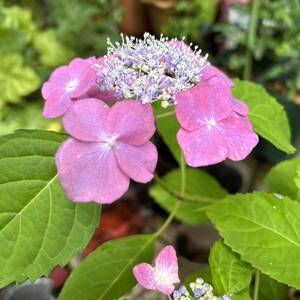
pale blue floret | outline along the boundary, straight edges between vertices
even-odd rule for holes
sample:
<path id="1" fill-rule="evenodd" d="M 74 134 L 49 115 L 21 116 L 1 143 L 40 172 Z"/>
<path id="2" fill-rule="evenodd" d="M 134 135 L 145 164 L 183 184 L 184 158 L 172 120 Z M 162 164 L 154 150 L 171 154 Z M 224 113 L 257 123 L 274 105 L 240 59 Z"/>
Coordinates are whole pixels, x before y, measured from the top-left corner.
<path id="1" fill-rule="evenodd" d="M 193 293 L 191 296 L 185 286 L 183 286 L 179 289 L 174 291 L 173 295 L 173 299 L 176 300 L 232 300 L 232 297 L 228 295 L 224 295 L 219 297 L 214 295 L 213 292 L 213 287 L 209 284 L 205 282 L 202 278 L 197 278 L 195 282 L 190 282 L 190 287 Z"/>
<path id="2" fill-rule="evenodd" d="M 196 46 L 194 52 L 191 48 L 176 40 L 169 40 L 162 36 L 158 39 L 146 32 L 143 39 L 137 39 L 133 37 L 124 37 L 122 34 L 122 43 L 112 43 L 108 39 L 108 52 L 105 58 L 105 62 L 103 67 L 99 68 L 99 75 L 97 79 L 97 83 L 101 91 L 115 91 L 117 99 L 135 99 L 143 103 L 151 103 L 158 100 L 163 100 L 162 105 L 168 106 L 175 103 L 175 97 L 176 93 L 183 91 L 198 83 L 201 80 L 203 68 L 207 65 L 206 57 L 200 56 L 201 52 Z"/>

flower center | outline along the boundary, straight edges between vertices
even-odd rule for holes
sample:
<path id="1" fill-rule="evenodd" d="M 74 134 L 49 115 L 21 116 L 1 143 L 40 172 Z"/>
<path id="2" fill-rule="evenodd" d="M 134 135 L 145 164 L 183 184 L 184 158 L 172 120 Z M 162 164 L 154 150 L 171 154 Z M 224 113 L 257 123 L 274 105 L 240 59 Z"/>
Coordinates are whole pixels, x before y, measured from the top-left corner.
<path id="1" fill-rule="evenodd" d="M 182 42 L 174 39 L 170 40 L 162 36 L 158 39 L 146 32 L 143 39 L 137 39 L 133 37 L 126 37 L 122 36 L 122 43 L 113 44 L 108 39 L 108 53 L 105 57 L 105 62 L 103 66 L 97 65 L 93 66 L 98 70 L 97 83 L 101 91 L 113 91 L 118 100 L 127 99 L 135 99 L 142 103 L 151 103 L 160 99 L 164 108 L 175 103 L 175 97 L 177 93 L 185 90 L 197 84 L 201 79 L 203 70 L 207 64 L 206 60 L 206 56 L 201 56 L 201 50 L 198 50 L 197 46 L 193 49 Z"/>
<path id="2" fill-rule="evenodd" d="M 77 79 L 72 79 L 74 80 L 69 81 L 65 87 L 65 89 L 67 92 L 71 92 L 75 90 L 77 87 L 79 83 Z"/>
<path id="3" fill-rule="evenodd" d="M 216 122 L 214 119 L 211 119 L 207 121 L 207 124 L 209 128 L 211 128 L 215 127 L 217 123 Z"/>
<path id="4" fill-rule="evenodd" d="M 112 148 L 113 148 L 116 142 L 117 138 L 117 136 L 109 136 L 111 137 L 106 137 L 103 141 L 103 142 L 107 147 L 111 149 Z"/>
<path id="5" fill-rule="evenodd" d="M 167 284 L 171 281 L 169 279 L 170 275 L 168 273 L 164 273 L 160 272 L 156 274 L 158 282 Z"/>

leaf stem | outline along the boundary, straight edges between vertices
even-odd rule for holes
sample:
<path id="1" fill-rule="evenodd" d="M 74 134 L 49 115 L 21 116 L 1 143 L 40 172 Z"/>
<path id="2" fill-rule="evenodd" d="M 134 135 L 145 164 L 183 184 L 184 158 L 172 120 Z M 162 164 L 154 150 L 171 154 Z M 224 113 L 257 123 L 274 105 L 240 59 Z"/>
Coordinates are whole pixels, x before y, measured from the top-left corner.
<path id="1" fill-rule="evenodd" d="M 246 47 L 246 58 L 244 70 L 243 79 L 248 80 L 251 78 L 253 61 L 253 50 L 255 46 L 256 35 L 257 31 L 257 25 L 259 13 L 260 5 L 260 1 L 262 0 L 253 0 L 252 2 L 251 11 L 250 22 L 248 28 L 247 40 Z"/>
<path id="2" fill-rule="evenodd" d="M 175 111 L 170 111 L 172 112 L 168 112 L 156 115 L 156 119 L 158 119 L 170 116 L 171 115 L 175 114 Z"/>
<path id="3" fill-rule="evenodd" d="M 260 272 L 261 271 L 257 270 L 255 272 L 255 278 L 254 289 L 253 300 L 258 300 L 259 289 L 260 279 Z"/>

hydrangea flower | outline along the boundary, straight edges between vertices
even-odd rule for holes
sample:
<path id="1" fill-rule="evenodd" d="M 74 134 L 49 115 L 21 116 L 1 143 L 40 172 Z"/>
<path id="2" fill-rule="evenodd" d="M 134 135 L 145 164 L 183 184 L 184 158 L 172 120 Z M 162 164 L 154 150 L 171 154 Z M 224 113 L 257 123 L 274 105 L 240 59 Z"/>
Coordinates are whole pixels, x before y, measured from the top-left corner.
<path id="1" fill-rule="evenodd" d="M 64 128 L 72 136 L 61 145 L 56 155 L 56 163 L 61 184 L 67 193 L 69 199 L 81 202 L 93 201 L 99 203 L 112 203 L 124 194 L 129 186 L 130 179 L 143 183 L 150 181 L 153 177 L 153 172 L 157 163 L 157 149 L 149 140 L 155 132 L 153 112 L 151 106 L 141 104 L 131 100 L 127 100 L 114 104 L 111 108 L 101 100 L 91 98 L 76 101 L 64 116 L 63 121 Z"/>
<path id="2" fill-rule="evenodd" d="M 43 86 L 42 93 L 45 100 L 44 115 L 49 118 L 63 116 L 63 123 L 66 130 L 71 136 L 60 148 L 56 156 L 56 162 L 61 183 L 71 200 L 84 202 L 93 201 L 100 203 L 112 203 L 127 191 L 131 179 L 144 183 L 152 179 L 157 160 L 157 151 L 153 144 L 149 141 L 155 130 L 153 113 L 150 104 L 160 99 L 163 107 L 174 105 L 177 118 L 181 126 L 177 136 L 178 142 L 184 153 L 187 164 L 194 167 L 210 165 L 220 162 L 228 158 L 234 160 L 244 159 L 258 142 L 257 136 L 253 133 L 252 126 L 248 118 L 248 106 L 233 97 L 231 90 L 234 84 L 224 73 L 207 63 L 206 56 L 201 56 L 201 51 L 185 44 L 184 40 L 168 39 L 162 36 L 158 39 L 146 33 L 143 40 L 122 36 L 122 43 L 113 44 L 109 41 L 108 54 L 103 58 L 74 59 L 70 63 L 55 70 Z M 110 108 L 102 101 L 113 100 L 120 100 Z"/>
<path id="3" fill-rule="evenodd" d="M 216 77 L 213 84 L 208 81 L 204 81 L 184 92 L 178 93 L 176 97 L 177 104 L 176 109 L 177 118 L 182 128 L 178 131 L 177 138 L 178 142 L 184 153 L 187 164 L 193 167 L 205 166 L 218 163 L 228 158 L 235 161 L 241 160 L 248 156 L 258 142 L 258 137 L 252 130 L 251 122 L 249 122 L 242 109 L 233 109 L 232 104 L 233 98 L 229 87 Z"/>
<path id="4" fill-rule="evenodd" d="M 149 264 L 145 263 L 142 263 L 134 267 L 133 272 L 135 277 L 140 285 L 147 289 L 156 290 L 162 293 L 167 295 L 171 295 L 175 289 L 174 284 L 181 282 L 180 281 L 178 275 L 178 265 L 176 253 L 175 249 L 171 246 L 166 246 L 158 255 L 155 261 L 155 267 L 153 267 Z"/>

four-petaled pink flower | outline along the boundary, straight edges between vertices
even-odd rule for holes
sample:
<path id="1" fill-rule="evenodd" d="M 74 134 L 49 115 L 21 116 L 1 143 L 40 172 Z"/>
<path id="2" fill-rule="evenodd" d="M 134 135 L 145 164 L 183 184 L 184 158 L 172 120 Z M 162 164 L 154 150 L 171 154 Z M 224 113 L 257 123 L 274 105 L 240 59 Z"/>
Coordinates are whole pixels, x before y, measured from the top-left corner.
<path id="1" fill-rule="evenodd" d="M 258 142 L 258 136 L 252 131 L 252 126 L 247 116 L 248 110 L 246 106 L 232 96 L 228 81 L 218 76 L 208 76 L 207 78 L 188 90 L 177 94 L 176 99 L 177 103 L 176 108 L 176 112 L 177 118 L 182 128 L 178 131 L 177 138 L 178 142 L 184 153 L 187 164 L 193 167 L 205 166 L 218 163 L 228 158 L 235 161 L 241 160 L 248 156 Z"/>
<path id="2" fill-rule="evenodd" d="M 98 69 L 103 65 L 103 58 L 96 59 L 94 56 L 86 59 L 76 58 L 71 61 L 68 66 L 62 66 L 56 69 L 51 75 L 48 81 L 45 82 L 42 89 L 42 95 L 45 100 L 44 110 L 43 115 L 47 118 L 55 118 L 64 115 L 71 106 L 74 100 L 82 99 L 92 97 L 94 97 L 104 101 L 114 98 L 114 94 L 110 92 L 101 92 L 96 84 L 96 74 L 98 74 L 102 71 Z"/>
<path id="3" fill-rule="evenodd" d="M 153 267 L 149 264 L 145 263 L 142 263 L 134 267 L 133 272 L 135 277 L 140 285 L 147 289 L 156 290 L 162 293 L 167 295 L 171 295 L 175 289 L 174 284 L 179 283 L 180 281 L 178 275 L 178 265 L 176 253 L 175 249 L 171 246 L 166 246 L 158 255 L 155 261 L 155 267 Z"/>
<path id="4" fill-rule="evenodd" d="M 56 155 L 56 163 L 60 180 L 70 200 L 82 202 L 93 201 L 99 203 L 112 203 L 123 195 L 129 187 L 130 178 L 138 182 L 145 183 L 151 180 L 157 163 L 157 149 L 149 140 L 155 132 L 153 111 L 151 105 L 143 105 L 132 100 L 126 100 L 116 103 L 110 108 L 102 101 L 90 98 L 76 101 L 64 116 L 63 121 L 64 128 L 72 137 L 62 144 Z"/>

